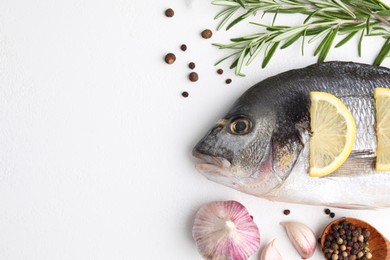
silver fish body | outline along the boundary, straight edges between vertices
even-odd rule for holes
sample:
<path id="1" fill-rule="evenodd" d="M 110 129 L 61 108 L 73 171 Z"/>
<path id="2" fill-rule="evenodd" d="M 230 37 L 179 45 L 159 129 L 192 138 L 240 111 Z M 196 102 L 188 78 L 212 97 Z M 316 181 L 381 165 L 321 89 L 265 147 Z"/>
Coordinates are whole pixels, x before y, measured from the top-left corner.
<path id="1" fill-rule="evenodd" d="M 374 87 L 390 88 L 390 69 L 362 64 L 343 62 L 328 62 L 315 64 L 305 68 L 289 71 L 264 80 L 246 91 L 235 103 L 225 117 L 219 120 L 193 150 L 193 155 L 201 160 L 196 167 L 209 179 L 249 194 L 273 200 L 307 204 L 352 208 L 373 208 L 390 206 L 390 173 L 375 172 L 375 163 L 376 151 Z M 346 162 L 336 172 L 320 178 L 308 177 L 309 162 L 310 104 L 310 91 L 328 92 L 340 98 L 351 112 L 356 122 L 356 137 L 352 153 Z"/>

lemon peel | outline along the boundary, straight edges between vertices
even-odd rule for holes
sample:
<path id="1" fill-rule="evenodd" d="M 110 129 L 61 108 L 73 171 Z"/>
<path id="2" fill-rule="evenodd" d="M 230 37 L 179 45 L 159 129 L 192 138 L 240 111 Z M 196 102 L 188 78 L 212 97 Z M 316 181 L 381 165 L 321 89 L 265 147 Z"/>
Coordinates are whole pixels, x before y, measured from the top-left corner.
<path id="1" fill-rule="evenodd" d="M 376 157 L 377 155 L 376 166 L 376 171 L 390 171 L 390 89 L 384 88 L 375 88 L 374 93 L 376 113 L 376 126 L 377 144 Z"/>

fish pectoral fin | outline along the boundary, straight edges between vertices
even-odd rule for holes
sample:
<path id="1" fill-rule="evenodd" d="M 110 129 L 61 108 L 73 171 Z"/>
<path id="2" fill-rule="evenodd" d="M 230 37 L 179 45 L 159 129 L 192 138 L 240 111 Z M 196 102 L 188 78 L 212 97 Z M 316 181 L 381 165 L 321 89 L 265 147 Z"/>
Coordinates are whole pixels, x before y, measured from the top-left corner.
<path id="1" fill-rule="evenodd" d="M 303 145 L 300 139 L 298 131 L 287 134 L 285 132 L 283 135 L 278 133 L 274 133 L 272 137 L 272 163 L 274 172 L 278 174 L 281 179 L 283 180 L 287 177 L 289 172 L 291 171 L 295 164 L 300 153 L 303 148 Z"/>
<path id="2" fill-rule="evenodd" d="M 350 177 L 354 175 L 358 175 L 365 174 L 372 171 L 375 167 L 375 162 L 376 158 L 375 155 L 375 151 L 369 150 L 365 150 L 363 151 L 353 151 L 349 157 L 340 168 L 339 168 L 334 172 L 323 178 L 327 178 L 331 179 L 335 177 Z"/>

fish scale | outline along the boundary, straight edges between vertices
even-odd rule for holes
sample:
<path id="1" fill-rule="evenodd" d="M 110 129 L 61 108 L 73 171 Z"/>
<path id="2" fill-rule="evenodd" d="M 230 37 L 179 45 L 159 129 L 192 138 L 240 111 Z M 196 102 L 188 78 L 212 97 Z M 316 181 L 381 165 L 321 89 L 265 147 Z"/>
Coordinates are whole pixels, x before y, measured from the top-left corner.
<path id="1" fill-rule="evenodd" d="M 374 101 L 373 97 L 367 96 L 361 97 L 357 97 L 350 96 L 346 97 L 340 97 L 340 99 L 350 111 L 355 120 L 356 128 L 356 136 L 353 148 L 354 151 L 365 151 L 375 153 L 377 145 L 377 142 L 375 132 L 375 108 Z"/>
<path id="2" fill-rule="evenodd" d="M 348 62 L 323 62 L 300 69 L 291 70 L 263 80 L 249 89 L 235 102 L 230 110 L 220 121 L 225 123 L 215 131 L 209 131 L 193 149 L 193 155 L 201 160 L 197 165 L 198 170 L 209 179 L 240 191 L 270 200 L 348 208 L 373 208 L 390 206 L 390 172 L 375 172 L 375 152 L 377 147 L 375 117 L 374 88 L 390 88 L 390 69 L 371 65 Z M 339 98 L 352 113 L 356 124 L 356 137 L 352 152 L 343 165 L 334 172 L 324 177 L 309 177 L 310 103 L 310 93 L 313 91 L 327 92 Z M 244 132 L 236 132 L 232 127 L 238 120 L 245 125 Z"/>

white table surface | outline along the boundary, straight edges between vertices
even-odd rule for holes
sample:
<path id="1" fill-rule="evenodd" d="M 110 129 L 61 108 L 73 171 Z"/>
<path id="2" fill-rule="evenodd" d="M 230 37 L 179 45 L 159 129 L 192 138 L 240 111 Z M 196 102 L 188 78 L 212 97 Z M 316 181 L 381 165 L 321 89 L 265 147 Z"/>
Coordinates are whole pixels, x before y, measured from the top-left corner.
<path id="1" fill-rule="evenodd" d="M 228 108 L 237 97 L 253 84 L 267 77 L 289 69 L 303 67 L 317 61 L 312 55 L 314 44 L 307 47 L 305 56 L 301 57 L 298 44 L 277 53 L 266 69 L 260 70 L 260 60 L 250 68 L 245 68 L 246 78 L 235 77 L 226 63 L 220 66 L 226 70 L 223 76 L 216 75 L 213 63 L 224 55 L 209 43 L 222 42 L 245 31 L 253 31 L 257 28 L 241 25 L 228 32 L 215 32 L 216 23 L 213 19 L 219 8 L 199 0 L 190 5 L 190 1 L 78 0 L 55 1 L 43 0 L 1 0 L 0 8 L 0 259 L 162 259 L 166 260 L 201 259 L 190 234 L 195 212 L 202 204 L 216 200 L 236 200 L 244 204 L 253 216 L 261 231 L 261 247 L 276 237 L 278 247 L 285 259 L 299 259 L 279 221 L 294 220 L 304 222 L 318 234 L 331 219 L 323 213 L 324 207 L 271 202 L 245 194 L 209 181 L 195 170 L 190 150 L 207 130 Z M 372 62 L 382 40 L 366 38 L 364 42 L 363 56 L 358 58 L 355 44 L 332 50 L 328 60 L 352 60 L 358 62 Z M 369 222 L 390 238 L 390 210 L 364 211 L 333 209 L 337 217 L 345 216 L 361 218 Z M 194 60 L 200 79 L 197 83 L 189 83 L 187 63 Z M 167 52 L 176 52 L 177 61 L 168 67 L 162 59 Z M 212 28 L 215 33 L 213 39 L 205 40 L 198 35 L 204 28 Z M 177 12 L 173 18 L 167 19 L 162 12 L 170 6 Z M 288 21 L 298 23 L 301 18 L 293 19 L 280 16 L 277 21 L 280 25 Z M 178 47 L 185 42 L 189 49 L 183 53 Z M 184 89 L 191 94 L 187 99 L 180 97 Z M 228 86 L 223 81 L 230 76 L 234 82 Z M 287 208 L 291 210 L 290 216 L 283 216 L 282 211 Z M 322 259 L 318 249 L 312 259 Z M 390 58 L 382 65 L 390 67 Z M 272 17 L 265 16 L 264 22 L 270 21 Z"/>

